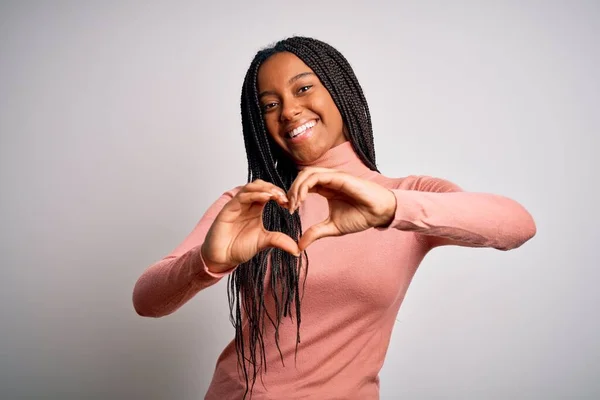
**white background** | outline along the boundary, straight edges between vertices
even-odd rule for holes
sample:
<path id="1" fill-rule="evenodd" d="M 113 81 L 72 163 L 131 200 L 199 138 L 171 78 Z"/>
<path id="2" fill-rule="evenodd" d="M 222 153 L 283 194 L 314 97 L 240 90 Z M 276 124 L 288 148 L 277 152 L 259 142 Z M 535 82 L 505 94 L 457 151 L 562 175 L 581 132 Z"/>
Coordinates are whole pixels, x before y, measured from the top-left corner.
<path id="1" fill-rule="evenodd" d="M 226 279 L 198 295 L 174 314 L 161 319 L 141 318 L 132 310 L 132 287 L 145 268 L 171 251 L 191 230 L 208 206 L 223 192 L 246 181 L 247 165 L 241 130 L 239 103 L 243 77 L 256 50 L 292 34 L 314 36 L 336 46 L 351 62 L 367 96 L 373 116 L 378 165 L 387 177 L 426 174 L 450 179 L 467 190 L 500 193 L 521 202 L 537 220 L 538 235 L 521 248 L 508 252 L 486 249 L 443 248 L 433 251 L 421 265 L 399 314 L 381 377 L 381 399 L 588 399 L 600 397 L 600 292 L 598 171 L 600 78 L 600 4 L 595 1 L 426 1 L 377 3 L 319 2 L 13 1 L 0 4 L 0 255 L 0 399 L 202 399 L 221 350 L 233 336 L 226 299 Z"/>

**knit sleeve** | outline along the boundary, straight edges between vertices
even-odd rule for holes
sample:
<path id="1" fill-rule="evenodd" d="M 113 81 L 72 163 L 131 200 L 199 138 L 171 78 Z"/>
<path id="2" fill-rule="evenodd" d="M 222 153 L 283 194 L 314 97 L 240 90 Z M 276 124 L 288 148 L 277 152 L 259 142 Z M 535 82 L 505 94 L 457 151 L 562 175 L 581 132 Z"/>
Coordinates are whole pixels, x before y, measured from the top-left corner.
<path id="1" fill-rule="evenodd" d="M 473 247 L 488 247 L 500 250 L 511 250 L 519 247 L 536 234 L 536 225 L 530 213 L 520 204 L 514 200 L 503 196 L 487 193 L 466 192 L 454 183 L 439 178 L 421 176 L 406 180 L 398 189 L 391 189 L 396 198 L 396 210 L 394 218 L 389 226 L 375 229 L 396 229 L 415 232 L 422 236 L 428 248 L 432 248 L 445 245 L 455 245 Z"/>
<path id="2" fill-rule="evenodd" d="M 201 247 L 208 231 L 216 217 L 228 201 L 232 199 L 235 194 L 236 188 L 221 195 L 207 210 L 190 234 L 169 254 L 146 269 L 137 280 L 133 292 L 133 304 L 136 311 L 140 316 L 161 317 L 172 313 L 182 306 L 201 290 L 213 285 L 223 277 L 232 272 L 236 268 L 220 273 L 212 272 L 204 261 L 201 254 Z"/>

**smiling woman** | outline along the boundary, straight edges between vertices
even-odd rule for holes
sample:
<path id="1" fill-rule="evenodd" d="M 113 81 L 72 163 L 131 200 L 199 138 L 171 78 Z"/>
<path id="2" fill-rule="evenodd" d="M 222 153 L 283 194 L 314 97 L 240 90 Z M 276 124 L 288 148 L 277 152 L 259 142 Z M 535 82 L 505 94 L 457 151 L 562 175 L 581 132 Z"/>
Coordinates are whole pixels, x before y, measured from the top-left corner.
<path id="1" fill-rule="evenodd" d="M 537 228 L 530 214 L 516 201 L 496 194 L 466 192 L 453 183 L 440 178 L 422 176 L 386 177 L 376 167 L 371 120 L 366 98 L 348 61 L 332 46 L 311 38 L 291 37 L 257 53 L 246 74 L 241 97 L 242 125 L 248 161 L 248 183 L 225 192 L 204 214 L 193 231 L 176 249 L 147 269 L 137 281 L 133 295 L 134 307 L 140 315 L 158 317 L 174 312 L 199 292 L 228 275 L 229 304 L 236 335 L 219 357 L 206 399 L 240 399 L 249 396 L 260 399 L 379 399 L 379 371 L 384 362 L 394 322 L 413 275 L 426 254 L 435 247 L 452 245 L 510 250 L 520 246 L 534 236 Z M 262 385 L 254 387 L 258 376 Z"/>
<path id="2" fill-rule="evenodd" d="M 263 63 L 258 73 L 258 88 L 260 92 L 259 96 L 264 113 L 264 117 L 268 132 L 274 141 L 298 164 L 309 164 L 315 161 L 328 150 L 346 141 L 344 134 L 342 117 L 331 96 L 315 74 L 303 61 L 292 53 L 282 52 L 272 56 Z"/>

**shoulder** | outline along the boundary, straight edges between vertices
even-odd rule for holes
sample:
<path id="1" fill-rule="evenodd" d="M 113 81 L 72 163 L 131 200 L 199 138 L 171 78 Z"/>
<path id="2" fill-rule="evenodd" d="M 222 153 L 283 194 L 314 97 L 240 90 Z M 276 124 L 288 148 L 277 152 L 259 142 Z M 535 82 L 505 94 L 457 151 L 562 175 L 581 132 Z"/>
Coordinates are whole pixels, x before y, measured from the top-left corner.
<path id="1" fill-rule="evenodd" d="M 404 177 L 392 178 L 380 175 L 376 179 L 377 183 L 391 189 L 410 190 L 428 192 L 436 192 L 440 193 L 449 192 L 460 192 L 464 190 L 456 183 L 444 178 L 426 175 L 409 175 Z"/>

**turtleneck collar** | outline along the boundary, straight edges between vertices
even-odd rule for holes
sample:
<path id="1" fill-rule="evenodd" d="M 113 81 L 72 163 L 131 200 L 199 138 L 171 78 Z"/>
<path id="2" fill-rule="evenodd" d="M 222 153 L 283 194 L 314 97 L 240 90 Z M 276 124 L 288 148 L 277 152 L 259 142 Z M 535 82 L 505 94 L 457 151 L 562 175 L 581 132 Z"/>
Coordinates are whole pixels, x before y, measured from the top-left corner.
<path id="1" fill-rule="evenodd" d="M 361 160 L 354 150 L 350 141 L 346 141 L 332 148 L 325 153 L 318 159 L 313 162 L 308 164 L 298 165 L 298 170 L 302 170 L 308 167 L 318 167 L 334 169 L 348 173 L 354 176 L 363 176 L 370 173 L 377 173 L 369 169 Z"/>

